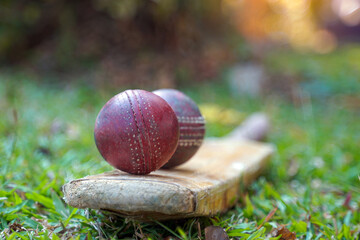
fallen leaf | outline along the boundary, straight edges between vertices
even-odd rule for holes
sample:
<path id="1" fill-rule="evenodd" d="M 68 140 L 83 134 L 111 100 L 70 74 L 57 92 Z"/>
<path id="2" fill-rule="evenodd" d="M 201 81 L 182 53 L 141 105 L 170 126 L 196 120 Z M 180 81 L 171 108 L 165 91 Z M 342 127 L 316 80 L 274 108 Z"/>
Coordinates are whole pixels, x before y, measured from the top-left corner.
<path id="1" fill-rule="evenodd" d="M 51 150 L 50 149 L 46 147 L 41 146 L 37 148 L 37 152 L 38 152 L 43 155 L 47 156 L 51 156 L 52 154 Z"/>
<path id="2" fill-rule="evenodd" d="M 294 232 L 290 232 L 285 226 L 281 226 L 277 228 L 276 228 L 271 231 L 271 235 L 274 237 L 277 237 L 281 235 L 280 239 L 278 240 L 295 240 L 296 238 L 296 234 Z"/>
<path id="3" fill-rule="evenodd" d="M 263 223 L 257 228 L 258 230 L 262 227 L 264 223 L 268 222 L 273 216 L 278 209 L 278 207 L 275 207 L 266 217 Z"/>
<path id="4" fill-rule="evenodd" d="M 348 192 L 344 201 L 343 206 L 351 210 L 353 208 L 350 206 L 351 198 L 352 200 L 352 196 L 351 192 Z"/>
<path id="5" fill-rule="evenodd" d="M 229 240 L 229 238 L 225 231 L 222 227 L 216 226 L 210 226 L 205 228 L 205 239 L 208 240 Z"/>
<path id="6" fill-rule="evenodd" d="M 15 222 L 9 225 L 9 230 L 12 231 L 19 232 L 23 231 L 27 231 L 26 230 L 24 227 L 23 228 L 21 224 Z"/>
<path id="7" fill-rule="evenodd" d="M 201 226 L 199 221 L 197 221 L 197 227 L 198 233 L 198 237 L 200 240 L 202 236 L 201 231 Z"/>

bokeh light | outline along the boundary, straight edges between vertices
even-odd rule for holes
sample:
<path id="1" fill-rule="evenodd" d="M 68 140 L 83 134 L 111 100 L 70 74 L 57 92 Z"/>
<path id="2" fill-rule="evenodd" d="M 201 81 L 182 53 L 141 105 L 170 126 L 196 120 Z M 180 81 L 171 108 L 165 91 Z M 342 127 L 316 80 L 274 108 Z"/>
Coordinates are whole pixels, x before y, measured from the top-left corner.
<path id="1" fill-rule="evenodd" d="M 338 0 L 326 1 L 304 0 L 294 0 L 290 1 L 282 0 L 227 0 L 222 3 L 231 17 L 233 23 L 246 40 L 252 43 L 267 43 L 288 44 L 293 48 L 300 51 L 314 51 L 318 53 L 327 53 L 333 51 L 337 46 L 339 42 L 336 35 L 327 28 L 326 24 L 330 22 L 332 23 L 339 21 L 346 26 L 355 26 L 360 24 L 360 0 Z"/>
<path id="2" fill-rule="evenodd" d="M 333 0 L 332 3 L 332 7 L 333 11 L 337 14 L 343 23 L 350 26 L 354 26 L 360 24 L 360 0 Z"/>

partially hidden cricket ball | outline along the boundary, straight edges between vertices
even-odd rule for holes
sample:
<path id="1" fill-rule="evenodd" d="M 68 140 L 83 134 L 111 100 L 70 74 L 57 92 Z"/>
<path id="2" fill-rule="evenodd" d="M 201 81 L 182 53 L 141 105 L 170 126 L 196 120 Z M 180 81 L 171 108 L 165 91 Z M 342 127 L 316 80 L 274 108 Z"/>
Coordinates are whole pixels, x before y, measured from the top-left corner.
<path id="1" fill-rule="evenodd" d="M 183 93 L 177 90 L 173 89 L 160 89 L 153 92 L 154 93 L 166 100 L 173 109 L 178 119 L 180 131 L 180 136 L 178 146 L 174 154 L 171 158 L 162 168 L 172 168 L 184 163 L 190 159 L 197 151 L 201 145 L 203 141 L 205 133 L 205 121 L 198 107 L 194 101 L 189 97 Z"/>
<path id="2" fill-rule="evenodd" d="M 95 142 L 100 153 L 109 164 L 116 168 L 129 173 L 138 175 L 147 174 L 160 168 L 169 160 L 175 151 L 179 140 L 179 124 L 175 113 L 171 107 L 165 100 L 151 92 L 140 90 L 127 90 L 112 97 L 103 107 L 99 113 L 96 120 L 94 132 Z"/>

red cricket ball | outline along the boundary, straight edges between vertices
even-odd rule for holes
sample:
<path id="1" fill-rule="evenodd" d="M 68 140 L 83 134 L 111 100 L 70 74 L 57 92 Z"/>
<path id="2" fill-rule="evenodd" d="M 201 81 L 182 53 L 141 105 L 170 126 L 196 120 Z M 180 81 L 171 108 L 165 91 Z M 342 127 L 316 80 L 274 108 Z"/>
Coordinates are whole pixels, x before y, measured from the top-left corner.
<path id="1" fill-rule="evenodd" d="M 162 168 L 171 168 L 179 165 L 189 160 L 197 151 L 202 144 L 205 133 L 205 121 L 198 107 L 194 101 L 183 93 L 177 90 L 173 89 L 161 89 L 153 92 L 154 93 L 166 100 L 173 109 L 178 119 L 180 131 L 180 137 L 179 141 L 178 146 L 174 154 L 168 162 Z"/>
<path id="2" fill-rule="evenodd" d="M 128 90 L 116 95 L 107 102 L 98 114 L 95 125 L 94 133 L 96 145 L 103 158 L 110 164 L 116 168 L 132 174 L 147 174 L 160 168 L 169 160 L 175 151 L 179 140 L 179 126 L 177 118 L 173 110 L 167 102 L 153 93 L 142 90 Z"/>

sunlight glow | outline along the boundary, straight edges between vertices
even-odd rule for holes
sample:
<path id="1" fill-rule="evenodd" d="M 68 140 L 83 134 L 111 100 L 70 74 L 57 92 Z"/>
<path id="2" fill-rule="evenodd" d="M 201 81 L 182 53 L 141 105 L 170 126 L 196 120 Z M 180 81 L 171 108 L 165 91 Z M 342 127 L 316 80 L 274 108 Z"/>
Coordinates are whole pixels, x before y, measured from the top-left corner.
<path id="1" fill-rule="evenodd" d="M 320 53 L 326 53 L 335 49 L 337 45 L 337 40 L 335 35 L 322 27 L 319 23 L 320 13 L 322 11 L 334 12 L 342 21 L 348 25 L 357 25 L 360 21 L 360 0 L 332 0 L 327 3 L 322 3 L 316 0 L 223 0 L 223 8 L 232 19 L 236 27 L 241 33 L 247 41 L 253 44 L 266 44 L 269 40 L 281 44 L 287 44 L 296 49 L 302 51 L 314 51 Z"/>

